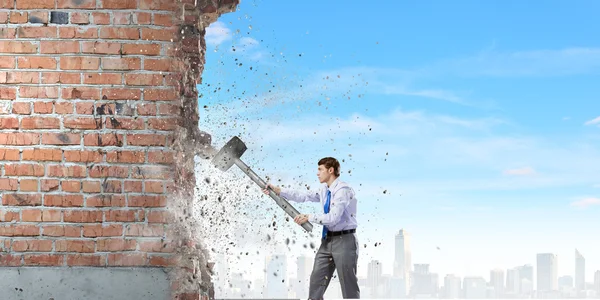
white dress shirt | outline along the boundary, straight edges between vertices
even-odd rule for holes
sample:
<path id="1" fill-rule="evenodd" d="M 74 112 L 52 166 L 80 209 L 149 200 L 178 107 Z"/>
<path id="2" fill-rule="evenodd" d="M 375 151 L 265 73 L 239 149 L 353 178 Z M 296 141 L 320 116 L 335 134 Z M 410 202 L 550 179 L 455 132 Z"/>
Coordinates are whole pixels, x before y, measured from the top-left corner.
<path id="1" fill-rule="evenodd" d="M 310 215 L 309 222 L 322 225 L 327 227 L 328 231 L 339 231 L 353 229 L 357 228 L 357 221 L 356 217 L 357 207 L 357 201 L 355 193 L 351 187 L 337 178 L 329 188 L 326 183 L 322 184 L 318 191 L 299 191 L 286 188 L 281 189 L 280 195 L 290 201 L 297 202 L 320 202 L 321 206 L 321 214 Z M 329 213 L 324 214 L 324 207 L 327 200 L 327 191 L 331 191 L 330 206 Z"/>

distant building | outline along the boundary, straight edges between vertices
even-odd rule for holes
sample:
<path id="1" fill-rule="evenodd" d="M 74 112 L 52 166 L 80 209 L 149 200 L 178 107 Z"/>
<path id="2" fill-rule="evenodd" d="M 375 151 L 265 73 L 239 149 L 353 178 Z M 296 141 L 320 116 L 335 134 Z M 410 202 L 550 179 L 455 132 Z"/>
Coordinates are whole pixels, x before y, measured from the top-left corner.
<path id="1" fill-rule="evenodd" d="M 457 276 L 452 274 L 449 274 L 445 276 L 444 281 L 444 286 L 442 294 L 442 297 L 446 299 L 457 299 L 461 298 L 461 278 Z"/>
<path id="2" fill-rule="evenodd" d="M 575 289 L 578 293 L 579 292 L 586 290 L 585 271 L 585 259 L 580 252 L 576 249 L 575 250 Z"/>
<path id="3" fill-rule="evenodd" d="M 485 279 L 482 277 L 465 277 L 463 281 L 463 285 L 464 297 L 466 299 L 483 299 L 487 298 L 487 285 Z"/>
<path id="4" fill-rule="evenodd" d="M 537 254 L 537 289 L 538 293 L 549 294 L 546 292 L 558 291 L 558 262 L 556 254 L 546 253 Z"/>

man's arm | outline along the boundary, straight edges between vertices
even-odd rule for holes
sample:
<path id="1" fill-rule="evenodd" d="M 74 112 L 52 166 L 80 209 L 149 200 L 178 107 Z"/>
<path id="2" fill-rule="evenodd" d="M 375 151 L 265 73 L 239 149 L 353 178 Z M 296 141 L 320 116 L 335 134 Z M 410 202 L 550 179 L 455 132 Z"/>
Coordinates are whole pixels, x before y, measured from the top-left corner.
<path id="1" fill-rule="evenodd" d="M 321 224 L 319 225 L 329 226 L 337 224 L 340 220 L 346 207 L 350 204 L 350 201 L 354 196 L 349 188 L 345 188 L 338 191 L 335 195 L 334 199 L 331 199 L 330 211 L 326 214 L 321 214 L 309 215 L 308 221 L 314 223 Z"/>
<path id="2" fill-rule="evenodd" d="M 268 185 L 276 194 L 289 200 L 295 202 L 320 202 L 320 197 L 318 192 L 310 191 L 303 192 L 290 189 L 286 188 L 282 188 L 268 184 Z M 268 190 L 263 190 L 264 194 L 268 194 Z"/>

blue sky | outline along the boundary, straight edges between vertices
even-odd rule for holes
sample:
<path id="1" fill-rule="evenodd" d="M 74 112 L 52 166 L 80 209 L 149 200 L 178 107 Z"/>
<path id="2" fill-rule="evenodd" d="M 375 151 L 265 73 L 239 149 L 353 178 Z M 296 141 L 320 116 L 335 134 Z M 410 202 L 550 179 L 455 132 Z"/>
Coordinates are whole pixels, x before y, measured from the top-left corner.
<path id="1" fill-rule="evenodd" d="M 526 2 L 518 1 L 389 1 L 370 6 L 363 2 L 283 1 L 242 1 L 237 12 L 224 15 L 206 31 L 208 47 L 200 103 L 202 129 L 212 133 L 216 147 L 237 134 L 250 146 L 244 158 L 262 174 L 295 186 L 316 186 L 316 160 L 327 155 L 342 159 L 343 179 L 355 187 L 359 196 L 359 237 L 365 244 L 359 266 L 366 275 L 366 263 L 374 258 L 384 262 L 384 273 L 391 273 L 394 233 L 403 227 L 413 234 L 413 262 L 430 263 L 435 272 L 489 276 L 490 268 L 509 268 L 535 262 L 535 253 L 550 252 L 559 254 L 559 274 L 574 275 L 574 249 L 579 248 L 587 260 L 588 281 L 600 267 L 600 243 L 596 239 L 600 206 L 600 51 L 596 14 L 600 7 L 598 1 L 578 1 L 576 5 L 563 1 Z M 309 205 L 297 205 L 298 210 L 309 212 L 319 209 Z"/>

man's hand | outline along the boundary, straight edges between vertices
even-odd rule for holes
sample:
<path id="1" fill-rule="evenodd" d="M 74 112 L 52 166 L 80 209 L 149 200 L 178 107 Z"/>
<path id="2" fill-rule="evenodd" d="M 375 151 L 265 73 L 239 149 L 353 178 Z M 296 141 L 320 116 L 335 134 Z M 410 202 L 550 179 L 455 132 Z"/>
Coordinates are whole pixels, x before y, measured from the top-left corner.
<path id="1" fill-rule="evenodd" d="M 269 195 L 269 187 L 272 190 L 279 196 L 281 191 L 281 188 L 277 186 L 275 186 L 269 183 L 267 183 L 267 188 L 266 188 L 262 190 L 264 194 Z"/>
<path id="2" fill-rule="evenodd" d="M 310 215 L 304 214 L 298 214 L 294 219 L 294 220 L 297 224 L 301 225 L 307 222 L 308 222 L 309 216 Z"/>

